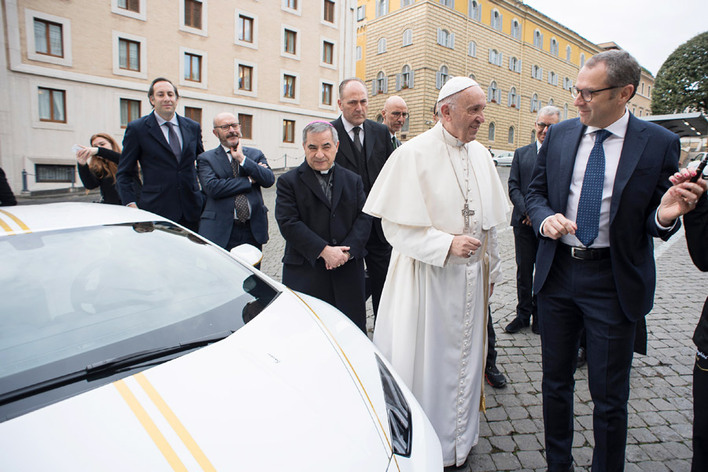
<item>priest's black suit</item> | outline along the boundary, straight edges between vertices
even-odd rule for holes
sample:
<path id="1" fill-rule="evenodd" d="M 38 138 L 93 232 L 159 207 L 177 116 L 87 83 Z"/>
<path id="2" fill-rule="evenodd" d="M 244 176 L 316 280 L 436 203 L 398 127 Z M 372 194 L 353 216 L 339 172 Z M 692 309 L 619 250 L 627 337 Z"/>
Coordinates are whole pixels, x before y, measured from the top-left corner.
<path id="1" fill-rule="evenodd" d="M 371 228 L 371 217 L 361 212 L 366 198 L 361 177 L 337 164 L 332 167 L 331 202 L 327 198 L 313 170 L 305 163 L 281 176 L 276 183 L 277 190 L 275 216 L 281 232 L 286 242 L 283 264 L 282 282 L 293 289 L 319 298 L 338 308 L 366 333 L 366 325 L 364 265 L 365 247 Z M 319 256 L 326 245 L 335 246 L 349 246 L 351 257 L 347 263 L 335 269 L 327 270 L 324 261 Z"/>

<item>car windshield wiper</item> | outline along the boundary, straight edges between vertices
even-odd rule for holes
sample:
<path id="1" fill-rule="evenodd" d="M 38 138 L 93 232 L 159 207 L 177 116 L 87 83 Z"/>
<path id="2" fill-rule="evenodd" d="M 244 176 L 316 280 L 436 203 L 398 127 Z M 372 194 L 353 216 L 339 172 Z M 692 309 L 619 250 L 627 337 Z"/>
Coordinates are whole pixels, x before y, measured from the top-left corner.
<path id="1" fill-rule="evenodd" d="M 154 361 L 174 354 L 187 351 L 206 346 L 215 342 L 222 340 L 231 335 L 235 331 L 227 330 L 196 339 L 182 342 L 178 344 L 151 349 L 125 355 L 91 364 L 80 370 L 72 372 L 17 389 L 0 395 L 0 406 L 8 403 L 83 380 L 92 380 L 108 376 L 141 366 L 150 361 Z"/>

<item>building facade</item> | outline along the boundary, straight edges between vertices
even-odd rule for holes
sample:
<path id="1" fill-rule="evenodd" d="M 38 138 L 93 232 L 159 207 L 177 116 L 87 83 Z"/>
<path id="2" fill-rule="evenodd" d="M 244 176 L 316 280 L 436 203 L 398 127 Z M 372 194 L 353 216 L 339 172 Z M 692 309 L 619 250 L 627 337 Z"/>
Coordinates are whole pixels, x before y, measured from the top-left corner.
<path id="1" fill-rule="evenodd" d="M 354 74 L 354 0 L 243 0 L 107 0 L 99 2 L 75 0 L 2 0 L 0 27 L 0 91 L 0 162 L 15 193 L 79 186 L 72 146 L 76 143 L 87 145 L 91 134 L 107 131 L 121 143 L 126 123 L 152 111 L 147 95 L 149 83 L 156 77 L 168 77 L 179 89 L 178 113 L 201 122 L 205 149 L 213 148 L 219 143 L 212 133 L 212 116 L 228 110 L 240 118 L 245 145 L 261 148 L 274 168 L 298 165 L 304 157 L 299 135 L 306 124 L 315 119 L 332 119 L 338 116 L 337 89 L 339 81 Z"/>
<path id="2" fill-rule="evenodd" d="M 577 117 L 570 92 L 579 70 L 591 56 L 605 49 L 618 47 L 613 43 L 596 45 L 527 5 L 513 0 L 359 0 L 357 9 L 356 74 L 368 83 L 370 94 L 369 114 L 379 113 L 386 98 L 392 94 L 400 95 L 408 104 L 410 114 L 401 139 L 407 140 L 433 126 L 432 112 L 439 90 L 448 78 L 454 76 L 468 76 L 474 78 L 486 92 L 488 103 L 485 113 L 486 120 L 477 136 L 479 142 L 496 150 L 513 150 L 535 140 L 534 124 L 537 111 L 543 106 L 550 104 L 560 107 L 563 119 Z M 628 106 L 638 116 L 648 114 L 653 76 L 644 69 L 637 96 Z"/>

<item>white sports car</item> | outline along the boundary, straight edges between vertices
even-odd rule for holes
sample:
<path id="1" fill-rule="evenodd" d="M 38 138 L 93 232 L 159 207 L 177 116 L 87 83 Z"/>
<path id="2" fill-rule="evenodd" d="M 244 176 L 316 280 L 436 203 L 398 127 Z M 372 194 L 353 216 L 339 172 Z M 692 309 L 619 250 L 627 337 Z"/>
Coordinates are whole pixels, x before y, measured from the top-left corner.
<path id="1" fill-rule="evenodd" d="M 150 213 L 125 207 L 97 204 L 63 203 L 0 208 L 0 469 L 10 471 L 168 471 L 172 470 L 263 471 L 442 471 L 440 443 L 418 403 L 366 336 L 343 315 L 322 301 L 292 291 L 253 268 L 237 247 L 231 254 L 178 225 Z"/>

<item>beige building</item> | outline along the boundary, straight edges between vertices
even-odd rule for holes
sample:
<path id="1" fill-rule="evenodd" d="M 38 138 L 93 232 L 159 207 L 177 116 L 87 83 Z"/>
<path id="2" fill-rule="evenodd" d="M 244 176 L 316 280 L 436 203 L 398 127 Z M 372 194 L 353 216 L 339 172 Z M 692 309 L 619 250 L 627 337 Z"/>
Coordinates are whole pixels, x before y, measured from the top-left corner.
<path id="1" fill-rule="evenodd" d="M 76 143 L 87 145 L 92 133 L 107 132 L 121 142 L 127 122 L 152 111 L 146 93 L 151 80 L 161 76 L 171 79 L 180 89 L 179 113 L 201 122 L 205 149 L 213 148 L 219 143 L 212 133 L 211 118 L 219 112 L 228 111 L 240 116 L 245 144 L 262 149 L 274 168 L 297 165 L 304 159 L 299 135 L 304 126 L 314 119 L 332 119 L 339 115 L 336 103 L 338 82 L 354 73 L 354 10 L 347 0 L 150 0 L 58 1 L 36 0 L 0 0 L 0 85 L 0 162 L 14 191 L 36 191 L 81 185 L 75 171 L 75 158 L 71 148 Z"/>
<path id="2" fill-rule="evenodd" d="M 409 105 L 410 118 L 401 135 L 404 141 L 432 127 L 432 112 L 440 87 L 450 76 L 469 76 L 478 81 L 486 92 L 489 103 L 485 111 L 486 121 L 477 137 L 480 142 L 497 150 L 512 150 L 534 141 L 534 125 L 537 109 L 552 103 L 562 110 L 562 119 L 578 116 L 570 92 L 580 68 L 588 58 L 606 48 L 617 47 L 614 43 L 595 45 L 564 26 L 519 1 L 509 0 L 359 0 L 357 9 L 356 74 L 367 82 L 370 92 L 369 112 L 372 116 L 381 109 L 386 98 L 393 94 L 400 95 Z M 640 117 L 648 114 L 653 77 L 644 69 L 637 97 L 630 102 L 630 110 Z"/>

